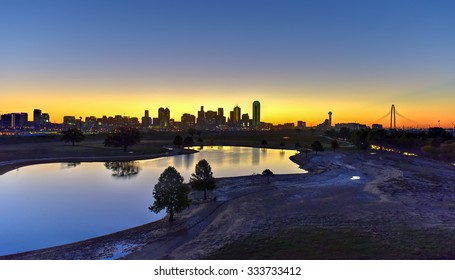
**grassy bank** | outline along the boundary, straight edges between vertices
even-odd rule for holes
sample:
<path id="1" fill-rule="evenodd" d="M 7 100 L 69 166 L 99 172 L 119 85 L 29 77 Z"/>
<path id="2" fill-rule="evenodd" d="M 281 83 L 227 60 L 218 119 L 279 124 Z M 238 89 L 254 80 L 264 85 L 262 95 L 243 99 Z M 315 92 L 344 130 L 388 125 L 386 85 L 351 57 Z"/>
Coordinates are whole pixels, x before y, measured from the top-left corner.
<path id="1" fill-rule="evenodd" d="M 298 260 L 307 259 L 377 259 L 455 259 L 455 236 L 453 231 L 444 229 L 420 230 L 402 227 L 402 228 L 385 229 L 379 232 L 373 232 L 359 228 L 336 229 L 314 228 L 299 228 L 291 229 L 272 235 L 254 236 L 226 245 L 208 258 L 213 259 L 294 259 Z"/>
<path id="2" fill-rule="evenodd" d="M 153 155 L 165 153 L 163 146 L 172 145 L 173 140 L 176 135 L 180 135 L 184 137 L 188 136 L 186 132 L 151 132 L 143 134 L 142 141 L 138 144 L 129 147 L 126 153 L 120 148 L 105 147 L 103 143 L 106 136 L 105 134 L 90 135 L 86 135 L 85 140 L 73 146 L 69 143 L 60 142 L 61 137 L 57 135 L 47 136 L 0 136 L 0 161 L 6 161 L 26 159 L 33 159 L 69 157 L 98 157 L 134 155 Z M 287 131 L 245 132 L 203 132 L 199 135 L 193 135 L 194 141 L 196 145 L 229 145 L 260 146 L 274 148 L 295 148 L 297 142 L 302 147 L 306 145 L 310 145 L 314 140 L 319 140 L 328 148 L 330 144 L 327 139 L 320 137 L 316 134 L 308 131 L 299 133 L 291 130 Z M 264 139 L 268 144 L 262 145 Z M 202 141 L 197 141 L 200 137 Z"/>

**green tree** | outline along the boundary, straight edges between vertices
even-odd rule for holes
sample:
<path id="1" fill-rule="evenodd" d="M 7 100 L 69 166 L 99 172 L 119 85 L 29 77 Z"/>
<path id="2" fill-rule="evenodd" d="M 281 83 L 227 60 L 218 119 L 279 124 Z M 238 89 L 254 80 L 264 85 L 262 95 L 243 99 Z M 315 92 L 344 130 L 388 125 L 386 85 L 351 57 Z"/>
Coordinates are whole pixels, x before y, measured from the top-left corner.
<path id="1" fill-rule="evenodd" d="M 196 129 L 192 127 L 188 129 L 188 133 L 191 137 L 195 136 L 193 135 L 196 134 Z"/>
<path id="2" fill-rule="evenodd" d="M 183 138 L 179 135 L 177 135 L 174 137 L 173 144 L 173 145 L 178 146 L 182 146 L 183 142 Z"/>
<path id="3" fill-rule="evenodd" d="M 335 129 L 332 128 L 332 129 L 325 131 L 325 135 L 329 137 L 333 138 L 337 137 L 337 131 L 336 133 Z"/>
<path id="4" fill-rule="evenodd" d="M 266 177 L 267 184 L 269 184 L 270 177 L 273 177 L 274 176 L 273 172 L 269 169 L 265 169 L 262 173 L 262 176 Z"/>
<path id="5" fill-rule="evenodd" d="M 370 131 L 371 130 L 357 130 L 353 132 L 351 136 L 351 140 L 355 146 L 356 146 L 360 149 L 368 149 L 370 145 L 369 145 L 367 137 Z"/>
<path id="6" fill-rule="evenodd" d="M 423 151 L 424 156 L 429 157 L 434 159 L 438 159 L 439 155 L 439 149 L 436 147 L 431 146 L 433 145 L 426 145 L 421 148 L 422 153 Z"/>
<path id="7" fill-rule="evenodd" d="M 371 130 L 368 134 L 366 138 L 366 141 L 371 144 L 377 145 L 381 147 L 387 144 L 388 136 L 385 130 L 381 129 L 379 130 Z"/>
<path id="8" fill-rule="evenodd" d="M 304 146 L 305 157 L 308 161 L 308 155 L 311 150 L 307 144 L 305 145 Z"/>
<path id="9" fill-rule="evenodd" d="M 192 174 L 190 179 L 190 183 L 193 189 L 200 191 L 204 191 L 204 200 L 208 199 L 207 198 L 207 190 L 212 190 L 216 187 L 216 183 L 212 173 L 210 164 L 204 159 L 202 159 L 196 164 L 195 169 L 195 173 Z"/>
<path id="10" fill-rule="evenodd" d="M 350 139 L 351 135 L 351 132 L 349 128 L 345 127 L 341 127 L 339 132 L 338 135 L 339 138 L 348 139 Z"/>
<path id="11" fill-rule="evenodd" d="M 446 141 L 446 142 L 441 144 L 439 149 L 441 154 L 444 158 L 445 160 L 449 160 L 451 161 L 455 160 L 455 142 L 451 141 Z"/>
<path id="12" fill-rule="evenodd" d="M 70 128 L 67 130 L 62 132 L 63 137 L 62 135 L 61 141 L 64 141 L 65 143 L 70 142 L 72 143 L 72 146 L 75 146 L 75 142 L 79 142 L 83 141 L 85 137 L 83 133 L 80 129 L 74 128 Z"/>
<path id="13" fill-rule="evenodd" d="M 435 138 L 439 137 L 443 140 L 441 142 L 449 140 L 452 138 L 452 135 L 444 129 L 440 127 L 433 127 L 428 129 L 428 136 L 431 138 Z"/>
<path id="14" fill-rule="evenodd" d="M 188 136 L 184 139 L 183 144 L 183 146 L 186 147 L 192 146 L 194 145 L 194 141 L 192 137 Z"/>
<path id="15" fill-rule="evenodd" d="M 123 147 L 123 150 L 126 151 L 128 146 L 130 146 L 139 143 L 141 139 L 141 134 L 137 128 L 129 127 L 118 127 L 114 129 L 113 133 L 108 135 L 105 140 L 104 143 L 105 146 Z"/>
<path id="16" fill-rule="evenodd" d="M 314 141 L 311 145 L 312 151 L 313 149 L 316 153 L 316 155 L 318 151 L 324 151 L 324 149 L 322 145 L 319 141 Z"/>
<path id="17" fill-rule="evenodd" d="M 296 128 L 295 131 L 297 132 L 298 136 L 297 140 L 298 138 L 298 142 L 300 142 L 300 135 L 302 130 L 300 129 L 302 128 Z"/>
<path id="18" fill-rule="evenodd" d="M 174 213 L 180 212 L 189 207 L 191 202 L 188 197 L 189 189 L 188 185 L 183 183 L 184 179 L 174 167 L 170 166 L 166 168 L 160 176 L 157 183 L 154 188 L 153 195 L 155 200 L 153 204 L 149 208 L 150 211 L 157 213 L 164 209 L 169 213 L 169 222 L 172 222 L 174 219 Z"/>
<path id="19" fill-rule="evenodd" d="M 339 148 L 339 144 L 337 140 L 332 140 L 331 143 L 331 147 L 333 150 L 334 151 Z"/>

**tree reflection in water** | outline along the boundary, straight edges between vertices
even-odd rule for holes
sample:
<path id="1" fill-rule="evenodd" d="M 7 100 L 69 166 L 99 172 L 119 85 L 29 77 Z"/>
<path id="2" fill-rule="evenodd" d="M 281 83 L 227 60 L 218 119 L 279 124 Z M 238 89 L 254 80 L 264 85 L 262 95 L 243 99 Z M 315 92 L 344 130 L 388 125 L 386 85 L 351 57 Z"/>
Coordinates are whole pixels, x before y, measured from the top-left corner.
<path id="1" fill-rule="evenodd" d="M 78 162 L 68 162 L 66 163 L 62 163 L 61 166 L 62 169 L 71 168 L 73 168 L 78 166 L 82 163 Z"/>
<path id="2" fill-rule="evenodd" d="M 137 162 L 131 161 L 125 161 L 121 162 L 105 162 L 104 166 L 108 169 L 112 171 L 112 176 L 118 178 L 128 178 L 134 176 L 138 174 L 140 170 L 139 164 Z"/>

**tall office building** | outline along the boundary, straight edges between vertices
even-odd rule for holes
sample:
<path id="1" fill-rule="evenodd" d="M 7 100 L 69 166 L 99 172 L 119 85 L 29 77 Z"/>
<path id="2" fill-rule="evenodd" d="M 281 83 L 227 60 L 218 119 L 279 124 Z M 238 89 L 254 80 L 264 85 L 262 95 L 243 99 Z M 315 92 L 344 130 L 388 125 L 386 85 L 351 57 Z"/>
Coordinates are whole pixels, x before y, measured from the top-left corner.
<path id="1" fill-rule="evenodd" d="M 162 128 L 168 128 L 170 121 L 170 110 L 167 108 L 163 109 L 165 108 L 160 107 L 158 111 L 158 115 L 159 127 Z"/>
<path id="2" fill-rule="evenodd" d="M 217 124 L 218 114 L 216 111 L 212 111 L 210 110 L 205 113 L 205 124 L 207 129 L 212 129 L 216 128 Z"/>
<path id="3" fill-rule="evenodd" d="M 193 115 L 186 113 L 184 113 L 181 118 L 181 125 L 183 129 L 186 129 L 194 127 L 196 122 L 196 117 Z"/>
<path id="4" fill-rule="evenodd" d="M 219 109 L 218 107 L 218 115 L 219 117 L 223 117 L 224 115 L 224 109 L 220 107 Z"/>
<path id="5" fill-rule="evenodd" d="M 33 114 L 33 123 L 35 127 L 39 127 L 39 126 L 41 123 L 41 117 L 42 111 L 39 109 L 34 109 Z"/>
<path id="6" fill-rule="evenodd" d="M 230 111 L 229 113 L 228 124 L 230 126 L 234 126 L 234 111 Z"/>
<path id="7" fill-rule="evenodd" d="M 241 122 L 241 108 L 237 106 L 235 108 L 234 106 L 233 113 L 233 118 L 232 122 L 234 126 L 239 126 Z"/>
<path id="8" fill-rule="evenodd" d="M 252 105 L 253 113 L 253 117 L 252 126 L 255 127 L 259 125 L 260 123 L 260 102 L 258 101 L 254 101 Z"/>
<path id="9" fill-rule="evenodd" d="M 151 124 L 151 117 L 149 115 L 149 110 L 145 110 L 144 116 L 142 118 L 142 126 L 145 127 L 149 127 Z"/>
<path id="10" fill-rule="evenodd" d="M 41 116 L 40 124 L 44 126 L 48 125 L 50 122 L 50 117 L 48 113 L 43 113 Z"/>
<path id="11" fill-rule="evenodd" d="M 5 128 L 15 129 L 20 127 L 19 126 L 20 114 L 18 113 L 11 113 L 7 114 L 3 114 L 1 117 L 1 126 Z"/>
<path id="12" fill-rule="evenodd" d="M 162 124 L 162 120 L 164 119 L 164 109 L 165 108 L 161 107 L 158 109 L 158 113 L 157 122 L 154 121 L 153 123 L 154 125 L 158 125 L 160 128 Z"/>
<path id="13" fill-rule="evenodd" d="M 224 109 L 222 108 L 218 108 L 218 113 L 217 120 L 218 118 L 217 124 L 220 125 L 225 125 L 226 123 L 226 117 L 224 115 Z"/>
<path id="14" fill-rule="evenodd" d="M 28 125 L 28 113 L 20 113 L 19 124 L 20 127 L 24 127 Z"/>
<path id="15" fill-rule="evenodd" d="M 63 119 L 63 124 L 67 126 L 75 126 L 76 124 L 76 120 L 75 116 L 64 116 Z"/>
<path id="16" fill-rule="evenodd" d="M 250 125 L 250 119 L 248 113 L 244 114 L 242 114 L 241 125 L 243 127 L 249 127 Z"/>
<path id="17" fill-rule="evenodd" d="M 204 111 L 204 107 L 202 105 L 200 111 L 198 111 L 197 118 L 197 124 L 200 129 L 205 129 L 206 123 L 206 116 Z"/>

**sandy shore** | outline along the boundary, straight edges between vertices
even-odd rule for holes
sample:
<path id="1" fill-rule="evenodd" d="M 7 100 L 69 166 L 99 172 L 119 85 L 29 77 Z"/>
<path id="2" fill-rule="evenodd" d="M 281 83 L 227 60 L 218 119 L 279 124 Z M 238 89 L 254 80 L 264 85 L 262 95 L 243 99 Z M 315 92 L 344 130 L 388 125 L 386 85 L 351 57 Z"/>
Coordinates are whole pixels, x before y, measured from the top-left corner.
<path id="1" fill-rule="evenodd" d="M 455 231 L 455 167 L 444 163 L 388 153 L 371 154 L 367 152 L 327 152 L 312 154 L 307 160 L 304 153 L 294 156 L 292 160 L 307 170 L 309 174 L 276 175 L 268 185 L 263 177 L 257 175 L 231 178 L 217 178 L 217 188 L 209 194 L 218 200 L 201 201 L 201 193 L 190 193 L 193 200 L 191 207 L 176 216 L 177 220 L 171 224 L 163 220 L 120 232 L 76 243 L 2 257 L 0 259 L 193 259 L 222 258 L 232 256 L 220 254 L 232 245 L 241 244 L 250 238 L 259 236 L 267 240 L 290 230 L 322 229 L 326 230 L 355 229 L 372 238 L 392 240 L 401 234 L 403 228 L 422 231 L 445 230 L 451 237 Z M 428 244 L 419 240 L 411 241 L 412 256 L 406 255 L 396 258 L 455 258 L 455 243 L 453 239 L 440 241 L 441 248 L 448 248 L 439 255 L 426 255 Z M 255 258 L 263 258 L 259 250 Z M 357 258 L 355 254 L 347 258 Z"/>

